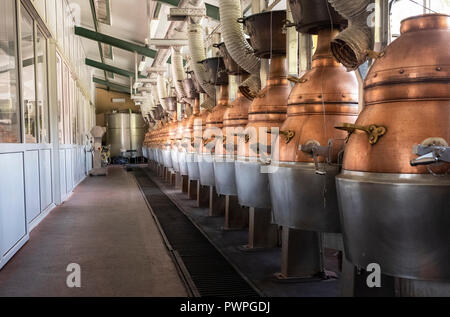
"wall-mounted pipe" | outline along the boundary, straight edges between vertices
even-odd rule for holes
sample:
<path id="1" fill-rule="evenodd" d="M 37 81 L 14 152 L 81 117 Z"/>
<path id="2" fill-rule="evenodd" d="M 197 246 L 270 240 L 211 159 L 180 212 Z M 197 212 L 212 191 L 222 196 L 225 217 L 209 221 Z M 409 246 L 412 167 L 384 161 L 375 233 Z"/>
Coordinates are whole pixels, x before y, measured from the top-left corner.
<path id="1" fill-rule="evenodd" d="M 369 52 L 373 49 L 373 33 L 369 24 L 369 17 L 373 11 L 370 6 L 375 0 L 328 0 L 329 2 L 340 15 L 347 19 L 349 24 L 347 28 L 336 36 L 331 43 L 331 49 L 335 58 L 346 67 L 352 70 L 356 69 L 367 60 Z"/>
<path id="2" fill-rule="evenodd" d="M 241 92 L 249 98 L 254 97 L 261 87 L 260 74 L 261 62 L 259 58 L 255 56 L 252 48 L 244 36 L 244 32 L 242 24 L 238 22 L 238 19 L 242 17 L 241 0 L 219 0 L 219 10 L 221 18 L 221 29 L 226 48 L 234 61 L 245 70 L 252 75 L 240 85 Z"/>

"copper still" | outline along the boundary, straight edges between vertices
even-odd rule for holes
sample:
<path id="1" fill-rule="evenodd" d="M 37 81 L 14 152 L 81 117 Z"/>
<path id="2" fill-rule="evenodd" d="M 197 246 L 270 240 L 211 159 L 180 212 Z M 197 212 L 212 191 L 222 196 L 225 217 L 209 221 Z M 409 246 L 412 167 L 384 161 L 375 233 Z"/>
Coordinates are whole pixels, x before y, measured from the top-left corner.
<path id="1" fill-rule="evenodd" d="M 448 157 L 450 134 L 450 15 L 430 14 L 404 19 L 401 24 L 401 36 L 391 43 L 375 61 L 364 82 L 364 107 L 355 124 L 348 124 L 344 122 L 337 127 L 348 131 L 350 135 L 343 162 L 343 172 L 336 178 L 347 259 L 356 266 L 364 268 L 370 263 L 378 263 L 384 274 L 405 279 L 410 283 L 429 281 L 440 281 L 447 285 L 447 296 L 450 278 L 450 250 L 449 246 L 450 210 L 450 181 Z"/>
<path id="2" fill-rule="evenodd" d="M 207 71 L 209 79 L 209 83 L 219 87 L 219 92 L 216 101 L 216 106 L 211 110 L 206 118 L 206 128 L 203 132 L 203 142 L 201 156 L 198 161 L 200 174 L 200 183 L 204 186 L 215 186 L 214 165 L 214 155 L 219 155 L 223 153 L 222 138 L 223 116 L 225 111 L 229 106 L 228 76 L 225 67 L 224 61 L 222 57 L 212 57 L 201 61 Z"/>
<path id="3" fill-rule="evenodd" d="M 198 107 L 199 107 L 198 95 L 195 88 L 194 83 L 192 78 L 187 78 L 182 81 L 184 91 L 186 95 L 184 96 L 190 103 L 194 103 L 193 111 L 190 116 L 185 115 L 181 123 L 180 140 L 179 148 L 178 157 L 180 172 L 182 176 L 189 175 L 187 163 L 187 156 L 190 151 L 191 143 L 191 132 L 192 128 L 190 125 L 190 118 L 197 115 L 199 111 Z M 197 108 L 194 107 L 196 103 Z"/>
<path id="4" fill-rule="evenodd" d="M 184 141 L 186 145 L 186 162 L 188 170 L 188 175 L 190 180 L 200 180 L 200 174 L 198 164 L 198 155 L 201 153 L 202 139 L 203 132 L 206 126 L 206 118 L 210 112 L 204 109 L 200 112 L 200 93 L 203 91 L 193 72 L 189 72 L 193 86 L 189 90 L 194 100 L 193 113 L 186 124 L 184 136 Z"/>
<path id="5" fill-rule="evenodd" d="M 266 87 L 257 94 L 251 104 L 248 111 L 248 123 L 240 141 L 245 143 L 244 155 L 238 156 L 235 165 L 236 183 L 240 205 L 258 208 L 270 209 L 270 199 L 268 173 L 261 173 L 261 166 L 270 157 L 271 145 L 276 138 L 270 134 L 272 128 L 279 128 L 286 118 L 287 102 L 291 87 L 287 79 L 286 58 L 286 35 L 284 31 L 286 20 L 286 11 L 270 11 L 262 13 L 255 14 L 242 19 L 249 35 L 256 55 L 262 58 L 271 59 L 270 68 Z"/>
<path id="6" fill-rule="evenodd" d="M 288 104 L 287 118 L 280 129 L 279 135 L 272 160 L 272 164 L 277 167 L 273 173 L 269 174 L 274 221 L 280 225 L 296 229 L 324 232 L 341 232 L 335 182 L 335 177 L 339 171 L 339 154 L 342 150 L 346 136 L 346 131 L 334 129 L 335 126 L 342 122 L 354 123 L 358 114 L 358 85 L 355 72 L 347 72 L 345 68 L 335 60 L 331 52 L 330 45 L 331 39 L 340 31 L 326 27 L 318 32 L 318 39 L 317 48 L 312 59 L 312 69 L 298 80 L 289 97 Z"/>
<path id="7" fill-rule="evenodd" d="M 214 167 L 216 190 L 218 194 L 236 196 L 237 192 L 235 176 L 235 161 L 239 148 L 244 155 L 243 147 L 239 144 L 239 134 L 242 134 L 248 122 L 248 110 L 252 100 L 246 98 L 238 89 L 237 97 L 226 109 L 223 115 L 222 142 L 218 142 L 219 147 L 222 146 L 220 158 L 216 155 L 214 163 Z M 229 76 L 239 76 L 239 81 L 242 82 L 249 77 L 249 74 L 238 65 L 230 56 L 224 42 L 215 46 L 218 47 L 223 57 L 226 69 Z"/>

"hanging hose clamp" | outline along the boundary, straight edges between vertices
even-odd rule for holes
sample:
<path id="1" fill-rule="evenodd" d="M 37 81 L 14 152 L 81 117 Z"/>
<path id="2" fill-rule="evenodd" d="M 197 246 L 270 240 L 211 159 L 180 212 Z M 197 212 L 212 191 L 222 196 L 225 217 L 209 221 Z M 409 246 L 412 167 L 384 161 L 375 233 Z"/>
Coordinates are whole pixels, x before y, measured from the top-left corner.
<path id="1" fill-rule="evenodd" d="M 319 175 L 325 175 L 327 174 L 326 170 L 320 168 L 318 158 L 319 156 L 324 157 L 327 162 L 329 162 L 331 157 L 331 153 L 333 146 L 333 141 L 334 140 L 330 139 L 327 146 L 321 146 L 319 142 L 315 140 L 308 140 L 304 145 L 299 145 L 298 150 L 299 150 L 313 157 L 315 168 L 315 173 Z"/>

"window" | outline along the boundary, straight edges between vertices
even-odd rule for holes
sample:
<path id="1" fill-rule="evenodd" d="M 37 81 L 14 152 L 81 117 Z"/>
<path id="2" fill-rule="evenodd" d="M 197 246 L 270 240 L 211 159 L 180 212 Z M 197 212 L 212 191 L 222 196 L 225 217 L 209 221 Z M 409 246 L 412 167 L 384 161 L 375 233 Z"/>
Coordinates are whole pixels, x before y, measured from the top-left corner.
<path id="1" fill-rule="evenodd" d="M 0 93 L 0 143 L 17 143 L 21 142 L 20 131 L 20 123 L 21 119 L 20 112 L 20 108 L 18 103 L 17 66 L 15 20 L 15 0 L 4 0 L 0 2 Z"/>
<path id="2" fill-rule="evenodd" d="M 70 94 L 69 83 L 69 70 L 66 64 L 64 64 L 63 69 L 63 104 L 64 110 L 63 114 L 64 128 L 64 144 L 70 144 L 70 137 L 71 133 L 70 128 L 70 108 L 69 104 L 70 98 L 69 92 Z"/>
<path id="3" fill-rule="evenodd" d="M 400 31 L 401 21 L 409 17 L 420 15 L 427 13 L 443 13 L 450 14 L 450 0 L 430 0 L 425 2 L 425 7 L 422 0 L 409 1 L 411 0 L 397 0 L 393 3 L 390 14 L 391 34 L 391 41 L 395 40 L 396 38 L 400 36 Z"/>
<path id="4" fill-rule="evenodd" d="M 37 29 L 36 34 L 36 45 L 37 65 L 36 69 L 37 85 L 37 103 L 39 122 L 39 143 L 49 143 L 49 105 L 48 101 L 47 78 L 47 39 L 39 29 Z"/>
<path id="5" fill-rule="evenodd" d="M 58 53 L 56 56 L 57 64 L 57 91 L 58 113 L 58 136 L 59 142 L 60 144 L 64 144 L 64 122 L 63 115 L 64 117 L 63 88 L 63 81 L 62 62 L 61 58 Z"/>
<path id="6" fill-rule="evenodd" d="M 21 44 L 22 66 L 22 75 L 23 107 L 25 126 L 24 125 L 25 139 L 25 143 L 37 143 L 36 105 L 35 71 L 34 37 L 34 23 L 31 17 L 23 6 L 21 4 Z"/>

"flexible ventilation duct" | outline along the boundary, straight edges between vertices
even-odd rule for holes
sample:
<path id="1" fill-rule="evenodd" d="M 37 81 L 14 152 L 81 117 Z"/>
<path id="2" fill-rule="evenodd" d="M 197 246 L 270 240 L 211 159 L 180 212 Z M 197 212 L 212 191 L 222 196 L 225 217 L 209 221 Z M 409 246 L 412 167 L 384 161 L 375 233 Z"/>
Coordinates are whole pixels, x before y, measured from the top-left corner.
<path id="1" fill-rule="evenodd" d="M 261 89 L 260 72 L 261 63 L 259 58 L 254 55 L 253 50 L 245 38 L 242 24 L 238 23 L 238 19 L 242 17 L 241 0 L 219 0 L 219 9 L 221 20 L 221 29 L 226 48 L 235 62 L 252 75 L 240 85 L 241 92 L 248 97 L 254 96 Z"/>
<path id="2" fill-rule="evenodd" d="M 180 51 L 182 49 L 179 47 L 172 47 L 171 50 L 171 61 L 172 73 L 174 85 L 177 95 L 177 96 L 180 100 L 186 95 L 184 91 L 184 87 L 183 86 L 182 81 L 185 77 L 185 73 L 183 67 L 183 58 Z"/>
<path id="3" fill-rule="evenodd" d="M 328 0 L 329 2 L 340 15 L 347 19 L 349 24 L 347 28 L 336 36 L 331 43 L 331 49 L 335 58 L 346 67 L 353 70 L 357 68 L 366 61 L 368 57 L 368 52 L 373 48 L 373 35 L 368 23 L 369 15 L 373 12 L 370 8 L 369 5 L 375 1 L 372 0 Z"/>
<path id="4" fill-rule="evenodd" d="M 163 99 L 167 97 L 168 97 L 167 92 L 165 81 L 164 77 L 160 74 L 158 74 L 157 79 L 157 85 L 158 97 L 161 105 L 163 106 L 164 110 L 167 110 L 167 104 L 166 100 Z"/>
<path id="5" fill-rule="evenodd" d="M 200 106 L 203 110 L 204 109 L 210 110 L 215 107 L 215 98 L 212 98 L 207 95 L 204 101 Z"/>
<path id="6" fill-rule="evenodd" d="M 152 85 L 152 96 L 154 103 L 155 106 L 160 103 L 158 92 L 157 85 L 153 84 Z"/>
<path id="7" fill-rule="evenodd" d="M 191 55 L 192 60 L 191 65 L 197 79 L 198 79 L 199 83 L 208 96 L 214 99 L 215 97 L 215 87 L 208 82 L 207 74 L 205 68 L 202 64 L 198 63 L 206 58 L 204 46 L 204 34 L 202 26 L 199 23 L 199 21 L 191 21 L 189 27 L 188 36 L 189 48 Z"/>

